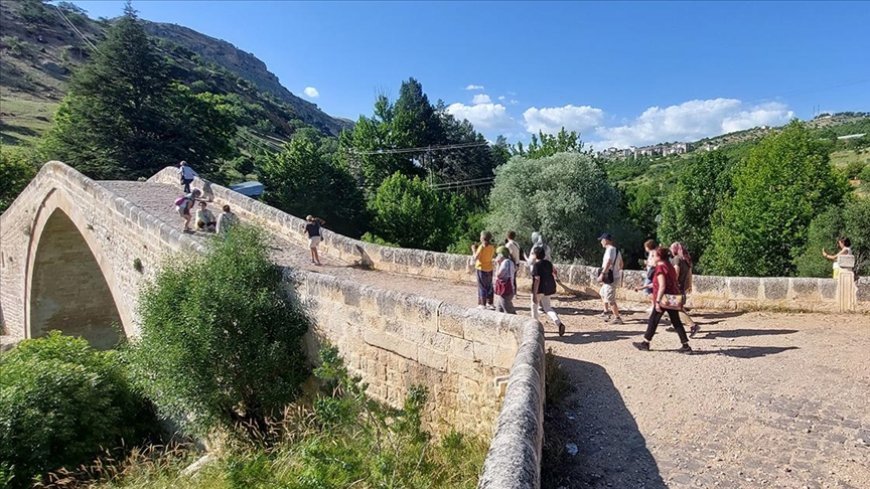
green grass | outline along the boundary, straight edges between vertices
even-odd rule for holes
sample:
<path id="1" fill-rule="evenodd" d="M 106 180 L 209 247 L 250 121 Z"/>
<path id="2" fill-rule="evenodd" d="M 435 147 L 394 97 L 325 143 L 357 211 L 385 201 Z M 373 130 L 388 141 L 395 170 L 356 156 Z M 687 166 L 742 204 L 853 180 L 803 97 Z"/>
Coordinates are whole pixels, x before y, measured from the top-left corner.
<path id="1" fill-rule="evenodd" d="M 5 145 L 31 145 L 50 128 L 53 115 L 59 104 L 56 102 L 34 99 L 27 96 L 4 90 L 0 98 L 0 112 L 2 112 L 2 122 L 0 122 L 0 142 Z"/>
<path id="2" fill-rule="evenodd" d="M 870 164 L 870 149 L 860 150 L 853 150 L 841 150 L 832 152 L 830 155 L 831 164 L 838 168 L 844 168 L 849 164 L 855 162 L 862 162 Z"/>
<path id="3" fill-rule="evenodd" d="M 283 418 L 257 430 L 254 438 L 225 437 L 221 448 L 212 452 L 212 459 L 194 475 L 183 474 L 184 468 L 201 456 L 188 446 L 135 450 L 125 461 L 94 464 L 73 477 L 79 485 L 103 489 L 163 489 L 279 488 L 296 489 L 383 488 L 422 489 L 475 489 L 487 450 L 487 444 L 479 438 L 469 438 L 454 432 L 437 440 L 421 429 L 421 416 L 427 397 L 425 389 L 417 386 L 411 389 L 402 409 L 393 409 L 366 398 L 364 384 L 349 376 L 335 348 L 327 348 L 321 351 L 321 367 L 316 369 L 317 387 L 310 384 L 309 395 L 285 408 Z"/>

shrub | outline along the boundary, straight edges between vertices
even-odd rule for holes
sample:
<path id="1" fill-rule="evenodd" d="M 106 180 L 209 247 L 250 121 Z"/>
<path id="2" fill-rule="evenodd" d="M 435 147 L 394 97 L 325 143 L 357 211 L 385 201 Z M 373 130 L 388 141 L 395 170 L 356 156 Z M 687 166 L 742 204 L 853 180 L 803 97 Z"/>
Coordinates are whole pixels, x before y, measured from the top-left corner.
<path id="1" fill-rule="evenodd" d="M 62 467 L 72 468 L 91 460 L 103 450 L 116 448 L 123 442 L 138 442 L 155 422 L 145 401 L 133 393 L 115 351 L 100 352 L 91 348 L 85 340 L 62 335 L 53 331 L 46 337 L 24 341 L 16 348 L 0 357 L 0 479 L 12 476 L 10 487 L 26 487 L 32 478 Z"/>
<path id="2" fill-rule="evenodd" d="M 21 192 L 29 183 L 37 173 L 36 156 L 33 151 L 28 149 L 11 147 L 7 145 L 0 150 L 0 213 L 4 212 Z"/>
<path id="3" fill-rule="evenodd" d="M 866 165 L 863 161 L 852 161 L 846 166 L 845 173 L 848 179 L 857 179 L 864 169 Z"/>
<path id="4" fill-rule="evenodd" d="M 576 259 L 586 263 L 598 262 L 602 248 L 596 238 L 604 231 L 611 231 L 620 242 L 629 236 L 624 231 L 625 217 L 617 190 L 607 181 L 606 174 L 588 155 L 577 153 L 559 153 L 553 156 L 536 159 L 515 156 L 496 170 L 496 179 L 490 198 L 490 212 L 487 221 L 490 230 L 497 236 L 503 236 L 506 231 L 513 229 L 523 241 L 534 231 L 540 231 L 547 238 L 556 259 L 570 262 Z"/>
<path id="5" fill-rule="evenodd" d="M 282 272 L 269 259 L 266 245 L 259 232 L 249 228 L 240 227 L 233 230 L 223 239 L 216 240 L 206 257 L 162 269 L 154 283 L 143 291 L 141 302 L 141 337 L 127 354 L 138 385 L 155 403 L 162 414 L 176 421 L 189 434 L 204 435 L 216 428 L 232 428 L 240 425 L 261 426 L 267 417 L 277 415 L 287 402 L 294 398 L 307 374 L 301 340 L 309 325 L 301 305 L 288 297 L 282 283 Z"/>
<path id="6" fill-rule="evenodd" d="M 449 246 L 455 226 L 450 199 L 443 196 L 418 177 L 410 178 L 397 172 L 382 182 L 370 204 L 370 209 L 374 217 L 373 222 L 374 234 L 389 242 L 405 247 L 442 251 Z"/>

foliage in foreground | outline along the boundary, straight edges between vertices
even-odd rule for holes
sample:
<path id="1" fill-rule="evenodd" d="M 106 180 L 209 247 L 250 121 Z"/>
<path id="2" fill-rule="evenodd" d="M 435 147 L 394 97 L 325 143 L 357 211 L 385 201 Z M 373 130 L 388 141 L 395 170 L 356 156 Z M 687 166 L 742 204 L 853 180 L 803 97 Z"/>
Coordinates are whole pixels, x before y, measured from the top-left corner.
<path id="1" fill-rule="evenodd" d="M 124 443 L 128 445 L 141 441 L 156 421 L 147 403 L 132 391 L 115 351 L 96 352 L 84 339 L 65 336 L 53 331 L 46 337 L 24 341 L 11 351 L 0 355 L 0 471 L 0 477 L 12 476 L 9 487 L 28 487 L 33 478 L 63 467 L 72 468 L 89 461 L 105 449 L 114 449 Z"/>
<path id="2" fill-rule="evenodd" d="M 0 213 L 4 212 L 12 203 L 37 173 L 38 169 L 34 155 L 25 148 L 18 148 L 4 145 L 0 150 Z"/>
<path id="3" fill-rule="evenodd" d="M 269 260 L 267 248 L 258 231 L 241 227 L 232 230 L 225 239 L 217 239 L 206 257 L 167 267 L 159 274 L 155 282 L 143 292 L 141 303 L 141 337 L 128 352 L 132 376 L 140 388 L 157 406 L 160 413 L 178 423 L 187 434 L 203 435 L 217 428 L 232 428 L 241 423 L 260 427 L 267 417 L 276 416 L 284 406 L 296 396 L 307 374 L 301 340 L 308 327 L 308 320 L 300 304 L 289 299 L 282 285 L 282 271 Z"/>
<path id="4" fill-rule="evenodd" d="M 191 454 L 177 451 L 159 460 L 139 453 L 99 487 L 107 488 L 287 488 L 291 489 L 330 488 L 395 488 L 422 489 L 475 487 L 486 452 L 486 444 L 453 432 L 437 443 L 420 427 L 421 411 L 426 401 L 426 392 L 421 388 L 412 389 L 402 410 L 389 409 L 366 398 L 364 385 L 349 376 L 335 348 L 321 350 L 321 366 L 314 372 L 321 384 L 321 390 L 311 402 L 293 404 L 285 410 L 282 422 L 270 423 L 262 433 L 262 443 L 254 445 L 237 443 L 193 478 L 181 475 L 182 468 L 192 460 Z"/>

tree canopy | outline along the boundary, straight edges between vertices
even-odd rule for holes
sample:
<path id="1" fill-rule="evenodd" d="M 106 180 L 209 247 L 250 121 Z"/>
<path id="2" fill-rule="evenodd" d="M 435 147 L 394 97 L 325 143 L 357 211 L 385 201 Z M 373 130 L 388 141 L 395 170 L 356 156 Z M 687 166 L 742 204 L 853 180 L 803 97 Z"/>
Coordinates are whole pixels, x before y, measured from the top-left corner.
<path id="1" fill-rule="evenodd" d="M 45 143 L 47 156 L 65 161 L 91 177 L 103 179 L 112 178 L 132 179 L 151 175 L 163 167 L 183 159 L 189 160 L 204 174 L 214 170 L 218 159 L 232 155 L 233 149 L 228 142 L 235 131 L 235 112 L 216 95 L 208 93 L 195 94 L 169 77 L 167 63 L 156 51 L 134 11 L 128 6 L 124 15 L 108 29 L 107 38 L 98 45 L 92 60 L 74 74 L 69 91 L 57 112 L 54 126 Z"/>
<path id="2" fill-rule="evenodd" d="M 803 251 L 807 238 L 807 228 L 817 213 L 831 205 L 839 205 L 847 189 L 846 180 L 830 167 L 827 143 L 813 136 L 801 122 L 794 121 L 779 132 L 765 137 L 735 168 L 732 182 L 734 195 L 721 206 L 713 222 L 711 247 L 703 264 L 712 272 L 725 275 L 752 276 L 770 276 L 791 275 L 795 272 L 794 259 Z"/>

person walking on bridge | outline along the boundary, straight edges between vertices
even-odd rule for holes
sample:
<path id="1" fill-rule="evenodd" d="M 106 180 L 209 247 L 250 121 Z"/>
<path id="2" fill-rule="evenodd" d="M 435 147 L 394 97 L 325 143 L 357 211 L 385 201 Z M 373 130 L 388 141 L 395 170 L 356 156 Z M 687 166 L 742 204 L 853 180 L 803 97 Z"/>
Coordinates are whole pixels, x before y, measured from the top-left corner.
<path id="1" fill-rule="evenodd" d="M 651 342 L 661 319 L 666 311 L 669 316 L 672 324 L 680 339 L 682 346 L 679 351 L 683 353 L 691 353 L 692 349 L 689 345 L 689 341 L 678 312 L 682 307 L 682 301 L 676 271 L 673 266 L 668 260 L 668 249 L 659 247 L 656 251 L 657 255 L 657 262 L 653 276 L 653 288 L 654 308 L 649 318 L 643 341 L 632 343 L 636 348 L 643 351 L 649 351 Z"/>
<path id="2" fill-rule="evenodd" d="M 494 300 L 493 279 L 493 264 L 495 256 L 495 248 L 492 243 L 493 237 L 489 231 L 483 231 L 480 236 L 480 242 L 471 246 L 472 258 L 475 264 L 478 286 L 478 308 L 495 309 L 493 304 Z"/>
<path id="3" fill-rule="evenodd" d="M 321 233 L 321 226 L 323 221 L 309 214 L 306 218 L 307 224 L 305 225 L 304 232 L 308 237 L 309 241 L 309 246 L 312 263 L 318 266 L 321 266 L 318 253 L 318 246 L 322 240 Z"/>
<path id="4" fill-rule="evenodd" d="M 179 164 L 178 172 L 179 174 L 184 193 L 191 193 L 190 185 L 198 174 L 188 165 L 186 161 L 182 160 Z"/>

